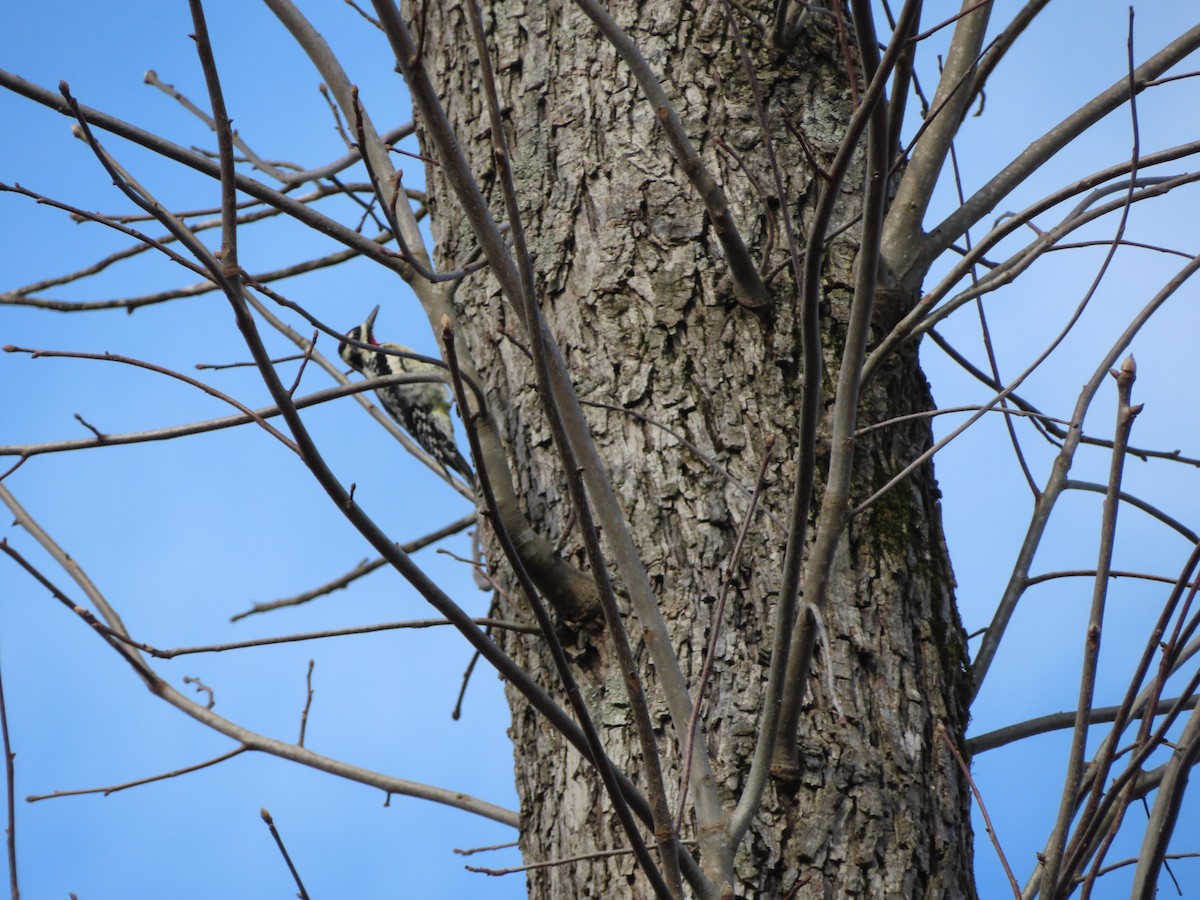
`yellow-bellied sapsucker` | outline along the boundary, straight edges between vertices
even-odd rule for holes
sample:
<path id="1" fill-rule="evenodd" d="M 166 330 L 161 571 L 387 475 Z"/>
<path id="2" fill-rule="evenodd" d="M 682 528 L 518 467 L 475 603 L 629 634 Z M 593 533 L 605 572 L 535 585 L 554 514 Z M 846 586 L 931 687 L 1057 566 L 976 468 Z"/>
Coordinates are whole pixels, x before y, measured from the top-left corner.
<path id="1" fill-rule="evenodd" d="M 450 393 L 445 383 L 431 381 L 385 386 L 374 391 L 384 409 L 419 445 L 444 467 L 459 473 L 474 486 L 474 473 L 456 445 L 450 411 Z M 353 368 L 369 378 L 404 373 L 443 375 L 445 370 L 431 364 L 383 352 L 366 350 L 343 341 L 339 345 L 339 355 Z M 406 346 L 388 343 L 381 344 L 374 338 L 372 326 L 379 309 L 377 305 L 362 324 L 348 331 L 348 338 L 386 349 L 411 352 Z"/>

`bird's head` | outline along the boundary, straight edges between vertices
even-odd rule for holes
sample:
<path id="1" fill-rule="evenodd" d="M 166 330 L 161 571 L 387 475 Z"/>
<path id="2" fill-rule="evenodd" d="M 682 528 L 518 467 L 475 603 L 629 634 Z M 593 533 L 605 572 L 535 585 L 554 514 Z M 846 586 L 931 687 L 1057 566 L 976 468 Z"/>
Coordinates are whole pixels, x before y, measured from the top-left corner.
<path id="1" fill-rule="evenodd" d="M 378 344 L 373 335 L 373 323 L 380 307 L 376 306 L 361 325 L 357 325 L 346 333 L 346 338 L 374 345 Z M 358 371 L 363 371 L 363 364 L 368 352 L 362 348 L 343 341 L 339 343 L 338 351 L 341 358 Z"/>

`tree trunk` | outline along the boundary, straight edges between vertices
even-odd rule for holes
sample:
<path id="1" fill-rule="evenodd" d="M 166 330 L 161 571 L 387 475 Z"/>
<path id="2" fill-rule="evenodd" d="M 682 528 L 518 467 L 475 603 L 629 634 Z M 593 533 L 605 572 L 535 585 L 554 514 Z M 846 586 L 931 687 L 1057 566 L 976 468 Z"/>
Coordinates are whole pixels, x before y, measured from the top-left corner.
<path id="1" fill-rule="evenodd" d="M 656 116 L 627 68 L 572 2 L 510 0 L 484 8 L 540 302 L 585 404 L 588 417 L 694 692 L 710 629 L 721 628 L 702 718 L 723 802 L 734 808 L 758 737 L 794 472 L 801 363 L 797 302 L 771 171 L 747 76 L 721 3 L 617 2 L 607 4 L 658 75 L 705 161 L 723 185 L 743 234 L 766 274 L 777 314 L 768 324 L 735 303 L 719 243 L 700 199 L 671 155 Z M 970 803 L 963 776 L 934 731 L 940 722 L 957 738 L 965 727 L 965 640 L 957 615 L 932 470 L 927 466 L 854 521 L 839 549 L 824 622 L 829 641 L 818 648 L 799 735 L 801 767 L 794 780 L 774 779 L 735 861 L 736 897 L 973 897 Z M 575 565 L 586 568 L 563 477 L 539 403 L 518 317 L 504 305 L 495 281 L 482 272 L 466 281 L 456 294 L 460 327 L 487 385 L 529 519 Z M 813 15 L 797 47 L 782 53 L 768 48 L 747 13 L 769 24 L 770 4 L 751 1 L 735 12 L 757 69 L 792 213 L 803 231 L 820 185 L 795 132 L 823 165 L 832 157 L 856 99 L 840 42 L 833 15 Z M 511 691 L 522 853 L 530 864 L 628 847 L 592 768 Z M 422 34 L 426 64 L 499 220 L 504 209 L 494 177 L 478 63 L 462 6 L 421 2 L 413 30 Z M 640 756 L 623 686 L 605 635 L 580 632 L 564 638 L 609 754 L 640 786 Z M 528 895 L 539 898 L 651 896 L 628 853 L 532 870 Z M 875 431 L 858 446 L 852 501 L 863 500 L 930 444 L 928 423 L 920 420 Z M 853 226 L 827 244 L 822 308 L 829 398 L 844 335 L 858 230 Z M 930 397 L 914 351 L 906 351 L 872 382 L 860 406 L 860 427 L 930 407 Z M 433 227 L 442 268 L 458 268 L 476 247 L 457 202 L 433 165 L 428 168 Z M 777 437 L 762 504 L 735 570 L 723 622 L 713 612 L 766 441 Z M 682 723 L 670 721 L 645 653 L 640 651 L 672 805 L 680 785 Z M 558 683 L 544 646 L 523 634 L 497 638 L 547 687 Z M 856 163 L 845 182 L 835 226 L 854 219 L 861 200 L 862 167 Z M 528 622 L 528 610 L 501 600 L 504 616 Z M 683 838 L 694 837 L 693 823 L 685 817 Z"/>

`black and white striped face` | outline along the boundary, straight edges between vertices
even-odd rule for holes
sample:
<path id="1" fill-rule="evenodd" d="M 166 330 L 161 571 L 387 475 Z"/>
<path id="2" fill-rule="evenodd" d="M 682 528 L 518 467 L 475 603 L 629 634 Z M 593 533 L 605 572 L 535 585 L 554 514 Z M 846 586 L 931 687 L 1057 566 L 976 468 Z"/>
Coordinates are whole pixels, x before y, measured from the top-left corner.
<path id="1" fill-rule="evenodd" d="M 339 345 L 338 351 L 341 358 L 357 371 L 362 372 L 373 371 L 375 367 L 372 363 L 376 354 L 357 346 L 342 341 Z M 378 305 L 371 312 L 363 323 L 349 330 L 346 334 L 347 338 L 374 345 L 378 344 L 373 335 L 373 322 L 379 310 Z"/>

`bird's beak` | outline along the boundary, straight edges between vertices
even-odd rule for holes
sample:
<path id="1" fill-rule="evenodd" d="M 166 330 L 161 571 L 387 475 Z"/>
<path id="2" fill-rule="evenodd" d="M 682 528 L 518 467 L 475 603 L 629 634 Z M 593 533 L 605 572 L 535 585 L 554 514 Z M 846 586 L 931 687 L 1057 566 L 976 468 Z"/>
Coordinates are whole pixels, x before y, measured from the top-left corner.
<path id="1" fill-rule="evenodd" d="M 364 323 L 366 334 L 369 335 L 373 333 L 373 323 L 380 309 L 378 304 L 369 314 Z"/>

